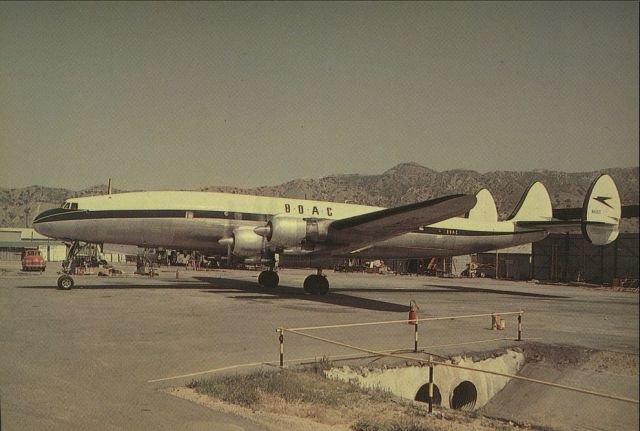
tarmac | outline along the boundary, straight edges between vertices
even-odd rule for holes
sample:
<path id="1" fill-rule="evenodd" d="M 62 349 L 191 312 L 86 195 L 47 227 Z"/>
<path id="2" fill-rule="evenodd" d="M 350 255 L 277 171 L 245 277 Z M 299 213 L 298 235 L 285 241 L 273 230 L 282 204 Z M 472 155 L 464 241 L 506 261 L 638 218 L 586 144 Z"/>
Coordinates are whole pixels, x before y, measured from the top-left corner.
<path id="1" fill-rule="evenodd" d="M 552 285 L 484 279 L 455 279 L 409 276 L 326 272 L 332 287 L 328 295 L 320 297 L 305 294 L 300 286 L 311 270 L 281 269 L 279 289 L 267 290 L 257 286 L 258 272 L 234 270 L 180 271 L 178 280 L 174 268 L 162 268 L 158 277 L 128 276 L 105 277 L 75 276 L 77 287 L 69 291 L 56 290 L 57 265 L 51 262 L 45 274 L 22 274 L 17 265 L 0 266 L 0 401 L 2 430 L 71 429 L 119 430 L 128 429 L 255 430 L 261 427 L 248 420 L 209 409 L 164 393 L 161 388 L 183 384 L 194 378 L 211 374 L 149 382 L 216 369 L 226 372 L 242 372 L 242 364 L 278 363 L 279 347 L 275 328 L 405 319 L 411 299 L 419 305 L 418 317 L 449 316 L 523 310 L 523 336 L 525 340 L 639 354 L 638 294 L 575 286 Z M 449 355 L 517 345 L 515 316 L 505 316 L 507 330 L 492 331 L 490 318 L 431 322 L 420 326 L 420 348 L 438 354 Z M 318 331 L 318 335 L 377 350 L 413 347 L 413 325 L 390 325 Z M 344 348 L 325 344 L 288 334 L 285 339 L 285 359 L 295 363 L 303 359 L 354 353 Z M 123 265 L 122 270 L 132 273 L 136 267 Z"/>

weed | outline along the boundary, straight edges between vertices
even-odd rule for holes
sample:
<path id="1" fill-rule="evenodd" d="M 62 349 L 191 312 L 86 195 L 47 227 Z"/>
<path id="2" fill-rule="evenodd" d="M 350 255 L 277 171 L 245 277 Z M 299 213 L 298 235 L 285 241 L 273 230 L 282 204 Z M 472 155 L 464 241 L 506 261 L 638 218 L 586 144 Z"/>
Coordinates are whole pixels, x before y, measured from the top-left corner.
<path id="1" fill-rule="evenodd" d="M 350 427 L 354 431 L 436 431 L 437 428 L 430 427 L 420 423 L 412 419 L 404 419 L 392 421 L 375 421 L 361 418 Z"/>
<path id="2" fill-rule="evenodd" d="M 323 356 L 321 359 L 306 367 L 304 369 L 323 376 L 324 376 L 324 372 L 332 368 L 333 364 L 332 363 L 327 356 Z"/>
<path id="3" fill-rule="evenodd" d="M 282 370 L 275 372 L 260 371 L 251 375 L 222 377 L 192 382 L 188 386 L 200 392 L 223 400 L 232 403 L 247 406 L 253 405 L 259 401 L 261 393 L 273 395 L 281 398 L 290 403 L 301 402 L 317 403 L 325 405 L 338 405 L 342 400 L 344 393 L 349 391 L 336 391 L 324 378 L 317 374 L 298 371 Z"/>

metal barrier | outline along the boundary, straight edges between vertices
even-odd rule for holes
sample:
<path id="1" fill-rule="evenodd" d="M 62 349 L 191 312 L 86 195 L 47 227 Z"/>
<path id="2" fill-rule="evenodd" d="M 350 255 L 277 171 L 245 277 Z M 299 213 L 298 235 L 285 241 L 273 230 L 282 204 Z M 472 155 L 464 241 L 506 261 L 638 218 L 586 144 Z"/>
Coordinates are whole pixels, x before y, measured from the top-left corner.
<path id="1" fill-rule="evenodd" d="M 287 328 L 281 327 L 276 329 L 280 346 L 280 366 L 282 367 L 284 363 L 284 331 L 296 333 L 299 331 L 305 331 L 325 329 L 330 329 L 367 326 L 404 323 L 413 323 L 414 327 L 414 345 L 413 349 L 414 353 L 418 353 L 418 328 L 419 322 L 451 320 L 485 317 L 492 317 L 492 320 L 495 320 L 501 316 L 513 315 L 517 315 L 518 327 L 518 336 L 516 341 L 522 341 L 522 318 L 524 310 L 516 311 L 496 313 L 489 313 L 468 315 L 422 318 L 416 318 L 411 315 L 410 320 L 405 319 L 401 320 L 366 322 L 331 325 L 315 326 L 292 328 Z"/>
<path id="2" fill-rule="evenodd" d="M 406 323 L 407 319 L 390 321 L 371 322 L 294 328 L 277 328 L 280 351 L 280 367 L 284 367 L 284 333 L 287 332 L 319 341 L 347 348 L 377 356 L 391 357 L 406 360 L 417 361 L 429 367 L 429 379 L 428 410 L 432 413 L 433 395 L 433 383 L 434 367 L 442 366 L 504 377 L 571 391 L 633 404 L 640 404 L 639 400 L 589 390 L 516 375 L 472 368 L 440 361 L 433 360 L 433 355 L 429 355 L 428 360 L 382 351 L 377 351 L 301 332 L 300 331 L 378 325 L 385 324 Z M 522 341 L 522 316 L 524 311 L 495 313 L 415 319 L 415 340 L 414 352 L 417 352 L 417 325 L 419 321 L 450 320 L 491 316 L 518 315 L 518 341 Z"/>

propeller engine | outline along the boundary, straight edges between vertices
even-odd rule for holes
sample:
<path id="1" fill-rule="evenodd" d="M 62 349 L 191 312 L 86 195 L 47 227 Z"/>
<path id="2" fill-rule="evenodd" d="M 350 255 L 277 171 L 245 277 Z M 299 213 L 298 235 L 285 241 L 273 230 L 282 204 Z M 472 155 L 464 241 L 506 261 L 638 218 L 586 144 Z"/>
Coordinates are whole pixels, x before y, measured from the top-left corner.
<path id="1" fill-rule="evenodd" d="M 281 248 L 302 247 L 306 249 L 311 249 L 317 244 L 325 241 L 327 237 L 328 227 L 332 220 L 305 219 L 276 215 L 266 225 L 255 228 L 253 232 L 257 235 L 266 239 L 269 244 Z"/>
<path id="2" fill-rule="evenodd" d="M 239 227 L 234 230 L 230 238 L 224 238 L 218 241 L 219 244 L 226 245 L 233 255 L 241 257 L 251 257 L 260 256 L 264 254 L 266 247 L 266 242 L 265 238 L 255 233 L 253 227 Z"/>

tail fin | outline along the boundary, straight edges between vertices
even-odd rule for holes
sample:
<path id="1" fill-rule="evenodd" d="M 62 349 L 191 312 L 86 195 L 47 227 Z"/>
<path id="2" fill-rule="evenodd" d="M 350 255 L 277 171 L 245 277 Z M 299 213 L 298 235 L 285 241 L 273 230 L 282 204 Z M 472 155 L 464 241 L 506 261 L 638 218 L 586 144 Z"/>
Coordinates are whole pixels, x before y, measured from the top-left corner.
<path id="1" fill-rule="evenodd" d="M 605 245 L 611 243 L 617 238 L 619 231 L 619 223 L 621 216 L 621 202 L 617 188 L 613 180 L 609 175 L 603 174 L 594 181 L 591 185 L 584 200 L 582 218 L 582 231 L 585 238 L 595 245 Z"/>
<path id="2" fill-rule="evenodd" d="M 529 187 L 522 197 L 514 210 L 508 220 L 515 222 L 522 221 L 548 221 L 552 219 L 553 212 L 550 198 L 546 188 L 541 182 L 533 182 Z"/>
<path id="3" fill-rule="evenodd" d="M 475 206 L 469 211 L 467 218 L 476 221 L 494 223 L 498 221 L 498 215 L 496 205 L 494 199 L 491 194 L 487 189 L 482 189 L 477 192 L 475 196 L 477 201 Z"/>

